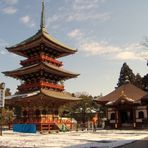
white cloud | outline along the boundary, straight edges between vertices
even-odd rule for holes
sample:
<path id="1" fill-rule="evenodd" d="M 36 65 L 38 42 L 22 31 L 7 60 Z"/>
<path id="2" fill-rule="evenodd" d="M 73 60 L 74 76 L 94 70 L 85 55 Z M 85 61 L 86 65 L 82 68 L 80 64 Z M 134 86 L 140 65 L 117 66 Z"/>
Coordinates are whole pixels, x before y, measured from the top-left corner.
<path id="1" fill-rule="evenodd" d="M 103 56 L 110 59 L 123 60 L 143 60 L 148 57 L 148 51 L 144 50 L 143 51 L 143 46 L 138 43 L 134 43 L 126 45 L 118 46 L 116 46 L 112 45 L 105 41 L 98 42 L 94 41 L 88 41 L 90 40 L 84 41 L 84 40 L 79 43 L 79 49 L 81 49 L 83 53 L 84 52 L 85 52 L 87 56 Z"/>
<path id="2" fill-rule="evenodd" d="M 47 25 L 48 26 L 60 24 L 60 25 L 64 24 L 68 22 L 82 22 L 87 21 L 88 24 L 90 20 L 91 24 L 94 21 L 105 21 L 110 19 L 111 17 L 111 16 L 110 12 L 100 12 L 99 6 L 106 0 L 72 0 L 74 1 L 65 0 L 65 2 L 67 6 L 65 7 L 61 6 L 58 10 L 58 12 L 53 15 L 52 16 L 48 18 Z"/>
<path id="3" fill-rule="evenodd" d="M 74 0 L 73 2 L 73 6 L 72 4 L 74 10 L 78 11 L 89 10 L 94 9 L 98 7 L 100 3 L 104 2 L 104 0 Z"/>
<path id="4" fill-rule="evenodd" d="M 30 20 L 30 16 L 24 16 L 20 18 L 21 22 L 25 24 L 27 24 Z"/>
<path id="5" fill-rule="evenodd" d="M 90 11 L 89 14 L 88 14 L 84 12 L 78 13 L 80 12 L 76 12 L 66 17 L 68 19 L 65 19 L 69 22 L 74 21 L 83 21 L 94 20 L 98 20 L 105 21 L 109 19 L 110 19 L 110 14 L 108 13 L 95 13 L 92 11 Z"/>
<path id="6" fill-rule="evenodd" d="M 109 19 L 110 17 L 110 13 L 106 12 L 101 12 L 97 11 L 99 10 L 98 8 L 103 1 L 101 0 L 74 0 L 72 5 L 72 9 L 71 13 L 67 18 L 68 21 L 80 21 L 95 20 L 104 20 L 102 21 Z"/>
<path id="7" fill-rule="evenodd" d="M 118 47 L 112 46 L 107 43 L 108 42 L 103 41 L 99 42 L 93 41 L 83 41 L 80 43 L 80 47 L 78 48 L 82 49 L 82 51 L 86 52 L 87 55 L 92 55 L 90 56 L 95 55 L 110 54 L 114 52 L 117 52 L 121 49 Z"/>
<path id="8" fill-rule="evenodd" d="M 80 38 L 84 35 L 83 34 L 80 29 L 75 29 L 73 30 L 67 34 L 70 38 Z"/>
<path id="9" fill-rule="evenodd" d="M 4 55 L 8 53 L 6 49 L 5 48 L 7 45 L 8 47 L 8 44 L 5 40 L 1 39 L 0 40 L 0 55 Z"/>
<path id="10" fill-rule="evenodd" d="M 20 18 L 20 22 L 26 25 L 26 26 L 33 27 L 35 26 L 35 24 L 31 17 L 27 15 L 25 16 L 24 16 Z"/>
<path id="11" fill-rule="evenodd" d="M 7 7 L 3 9 L 2 8 L 3 13 L 8 14 L 15 14 L 17 11 L 17 9 L 13 7 L 9 6 L 11 7 Z"/>
<path id="12" fill-rule="evenodd" d="M 138 58 L 138 59 L 140 58 L 135 55 L 137 54 L 131 51 L 121 51 L 123 52 L 119 52 L 116 56 L 117 59 L 125 60 L 129 60 L 129 59 L 133 60 Z"/>
<path id="13" fill-rule="evenodd" d="M 84 53 L 88 56 L 103 56 L 110 59 L 123 60 L 142 60 L 148 57 L 148 51 L 144 50 L 143 45 L 142 45 L 139 43 L 134 43 L 118 46 L 108 43 L 110 42 L 104 41 L 98 41 L 91 39 L 89 35 L 87 35 L 80 30 L 81 29 L 75 29 L 71 31 L 67 34 L 70 38 L 71 38 L 75 40 L 77 45 L 78 49 L 80 49 L 80 51 Z"/>
<path id="14" fill-rule="evenodd" d="M 18 3 L 18 0 L 3 0 L 4 2 L 10 5 L 13 5 Z"/>

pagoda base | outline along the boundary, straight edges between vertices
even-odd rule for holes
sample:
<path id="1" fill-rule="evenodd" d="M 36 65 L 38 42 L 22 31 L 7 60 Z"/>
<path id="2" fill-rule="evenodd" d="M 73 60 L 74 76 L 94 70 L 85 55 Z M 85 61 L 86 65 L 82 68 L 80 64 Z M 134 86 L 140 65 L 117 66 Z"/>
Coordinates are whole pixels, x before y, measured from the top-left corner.
<path id="1" fill-rule="evenodd" d="M 74 123 L 70 120 L 72 119 L 66 118 L 61 118 L 57 116 L 49 115 L 44 115 L 43 117 L 43 115 L 39 117 L 28 118 L 24 117 L 18 118 L 14 120 L 13 124 L 32 124 L 36 125 L 36 129 L 41 133 L 46 132 L 50 133 L 54 131 L 57 132 L 64 131 L 62 132 L 66 131 L 69 131 L 73 129 L 73 125 Z"/>

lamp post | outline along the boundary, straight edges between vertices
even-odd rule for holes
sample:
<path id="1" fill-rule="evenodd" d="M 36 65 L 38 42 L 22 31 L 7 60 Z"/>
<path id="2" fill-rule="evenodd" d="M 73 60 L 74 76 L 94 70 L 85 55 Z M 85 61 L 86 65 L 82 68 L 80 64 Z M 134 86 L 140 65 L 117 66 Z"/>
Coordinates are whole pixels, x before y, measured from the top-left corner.
<path id="1" fill-rule="evenodd" d="M 5 83 L 1 83 L 0 86 L 0 136 L 2 136 L 2 113 L 4 105 L 5 95 Z"/>

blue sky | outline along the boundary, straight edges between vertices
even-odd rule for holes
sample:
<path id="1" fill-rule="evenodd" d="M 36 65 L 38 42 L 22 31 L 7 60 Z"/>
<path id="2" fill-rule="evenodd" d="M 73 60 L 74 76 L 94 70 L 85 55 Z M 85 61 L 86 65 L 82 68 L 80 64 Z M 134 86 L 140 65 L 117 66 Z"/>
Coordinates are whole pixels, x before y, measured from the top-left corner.
<path id="1" fill-rule="evenodd" d="M 72 92 L 87 92 L 95 96 L 101 93 L 106 94 L 113 90 L 118 81 L 119 73 L 123 62 L 127 62 L 128 64 L 135 74 L 139 72 L 142 76 L 147 73 L 146 60 L 144 59 L 148 58 L 148 50 L 143 47 L 141 43 L 143 42 L 145 37 L 148 36 L 148 0 L 45 0 L 46 20 L 46 24 L 49 34 L 69 46 L 78 49 L 78 52 L 74 55 L 61 58 L 64 63 L 64 68 L 81 74 L 78 78 L 69 80 L 65 82 L 65 90 Z M 5 46 L 11 46 L 29 37 L 38 31 L 40 24 L 41 0 L 0 0 L 0 72 L 15 69 L 19 67 L 19 61 L 24 58 L 8 53 L 5 49 Z M 18 84 L 19 86 L 19 81 L 0 74 L 0 82 L 5 82 L 7 87 L 9 87 L 14 93 Z"/>

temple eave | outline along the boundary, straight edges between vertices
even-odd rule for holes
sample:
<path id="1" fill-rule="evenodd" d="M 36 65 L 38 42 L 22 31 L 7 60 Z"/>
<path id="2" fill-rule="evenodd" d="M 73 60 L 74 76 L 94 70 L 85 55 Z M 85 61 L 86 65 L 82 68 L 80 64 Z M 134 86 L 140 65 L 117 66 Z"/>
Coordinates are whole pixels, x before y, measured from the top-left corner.
<path id="1" fill-rule="evenodd" d="M 30 66 L 24 67 L 11 71 L 6 71 L 2 73 L 5 74 L 7 76 L 14 77 L 18 77 L 22 75 L 31 73 L 32 72 L 36 72 L 41 70 L 41 69 L 54 74 L 60 75 L 62 76 L 71 78 L 79 76 L 79 74 L 76 74 L 69 71 L 67 71 L 61 68 L 58 68 L 52 65 L 52 64 L 42 62 L 39 64 L 35 64 Z"/>
<path id="2" fill-rule="evenodd" d="M 9 52 L 13 52 L 13 53 L 25 56 L 22 52 L 25 51 L 21 49 L 25 49 L 33 47 L 41 43 L 44 43 L 50 46 L 54 46 L 52 47 L 56 49 L 60 51 L 58 52 L 63 52 L 63 55 L 62 53 L 61 57 L 64 56 L 72 54 L 78 51 L 75 49 L 73 49 L 64 45 L 52 37 L 46 32 L 42 33 L 38 32 L 38 33 L 31 37 L 32 38 L 27 39 L 20 43 L 10 47 L 6 47 L 6 48 Z"/>
<path id="3" fill-rule="evenodd" d="M 58 92 L 50 90 L 41 89 L 40 91 L 37 91 L 30 93 L 18 95 L 10 96 L 6 98 L 6 101 L 9 105 L 10 103 L 12 104 L 17 102 L 17 105 L 20 101 L 20 104 L 24 102 L 25 103 L 27 103 L 29 100 L 30 104 L 32 101 L 32 104 L 35 100 L 35 102 L 38 101 L 41 103 L 42 100 L 43 102 L 43 100 L 47 102 L 45 103 L 50 103 L 52 100 L 53 102 L 57 101 L 64 102 L 62 103 L 73 101 L 77 101 L 81 100 L 81 98 L 77 98 L 72 96 L 69 94 L 62 92 L 63 93 L 59 92 Z"/>
<path id="4" fill-rule="evenodd" d="M 143 96 L 144 96 L 148 93 L 138 88 L 131 84 L 125 84 L 121 86 L 115 90 L 105 96 L 102 97 L 97 100 L 99 103 L 114 101 L 118 100 L 121 96 L 122 94 L 122 90 L 128 98 L 130 98 L 134 99 L 134 101 L 140 100 L 142 95 Z M 136 92 L 138 93 L 135 93 Z"/>

